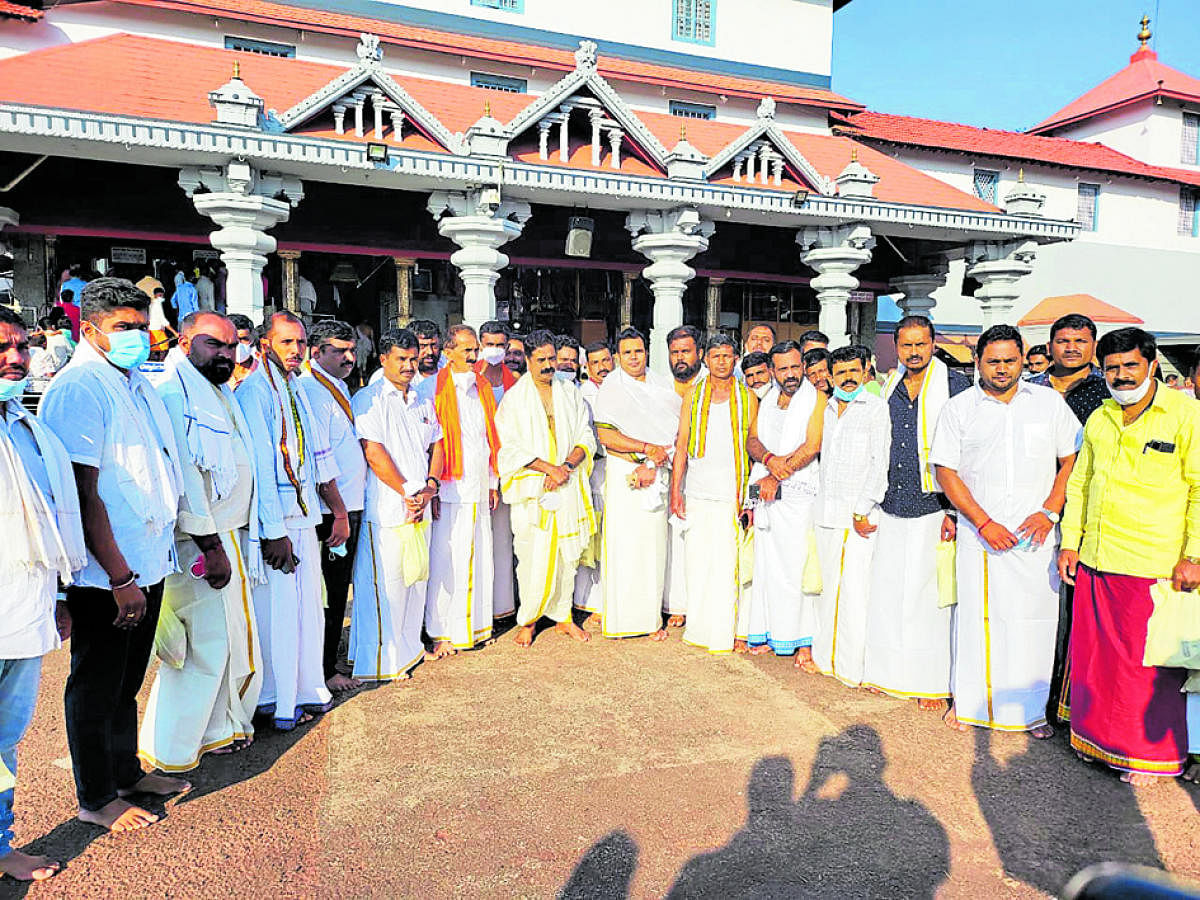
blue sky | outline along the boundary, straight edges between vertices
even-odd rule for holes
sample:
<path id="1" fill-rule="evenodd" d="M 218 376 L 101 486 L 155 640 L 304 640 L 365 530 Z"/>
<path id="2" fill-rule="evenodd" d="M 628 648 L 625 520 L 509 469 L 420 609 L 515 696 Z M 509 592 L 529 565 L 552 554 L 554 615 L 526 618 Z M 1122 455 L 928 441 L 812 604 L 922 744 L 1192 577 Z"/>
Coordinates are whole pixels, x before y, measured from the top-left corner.
<path id="1" fill-rule="evenodd" d="M 889 0 L 854 0 L 834 18 L 833 90 L 874 110 L 1014 130 L 1032 126 L 1123 67 L 1138 45 L 1135 37 L 1143 14 L 1152 16 L 1153 44 L 1162 62 L 1200 78 L 1200 0 Z"/>

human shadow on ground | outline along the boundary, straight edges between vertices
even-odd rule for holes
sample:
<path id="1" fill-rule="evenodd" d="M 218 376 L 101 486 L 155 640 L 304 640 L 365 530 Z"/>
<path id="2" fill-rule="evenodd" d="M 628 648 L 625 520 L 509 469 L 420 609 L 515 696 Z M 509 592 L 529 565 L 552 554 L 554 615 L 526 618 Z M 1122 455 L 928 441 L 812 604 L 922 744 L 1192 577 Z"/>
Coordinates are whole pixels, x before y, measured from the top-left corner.
<path id="1" fill-rule="evenodd" d="M 1153 835 L 1138 806 L 1132 787 L 1120 781 L 1116 773 L 1102 765 L 1088 765 L 1076 759 L 1070 751 L 1062 752 L 1063 731 L 1052 742 L 1027 739 L 1026 750 L 1002 765 L 992 754 L 993 733 L 986 728 L 974 728 L 975 756 L 972 769 L 972 787 L 1007 875 L 1056 896 L 1075 873 L 1094 862 L 1115 861 L 1162 867 Z M 1021 738 L 1006 735 L 1004 740 Z"/>
<path id="2" fill-rule="evenodd" d="M 590 848 L 578 864 L 567 883 L 558 894 L 558 900 L 621 900 L 628 897 L 638 858 L 638 848 L 632 838 L 624 831 L 613 831 Z"/>
<path id="3" fill-rule="evenodd" d="M 669 891 L 668 898 L 804 897 L 932 897 L 949 872 L 949 840 L 938 820 L 918 803 L 895 796 L 881 780 L 886 763 L 878 733 L 866 725 L 857 725 L 821 742 L 805 792 L 796 800 L 794 768 L 788 757 L 766 757 L 755 762 L 747 788 L 747 822 L 724 847 L 686 862 Z M 561 896 L 585 896 L 566 893 L 573 885 L 606 884 L 605 898 L 626 897 L 637 852 L 631 841 L 619 855 L 608 848 L 615 835 L 609 835 L 585 854 Z M 606 865 L 613 867 L 598 883 L 593 870 Z M 625 893 L 611 892 L 623 884 Z"/>

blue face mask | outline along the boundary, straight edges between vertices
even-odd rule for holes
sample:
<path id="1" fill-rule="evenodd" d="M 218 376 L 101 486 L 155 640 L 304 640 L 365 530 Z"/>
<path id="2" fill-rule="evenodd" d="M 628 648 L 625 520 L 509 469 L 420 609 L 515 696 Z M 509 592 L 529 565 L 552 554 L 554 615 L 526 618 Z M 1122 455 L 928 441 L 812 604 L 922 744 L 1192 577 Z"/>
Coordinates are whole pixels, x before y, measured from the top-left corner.
<path id="1" fill-rule="evenodd" d="M 845 402 L 850 402 L 861 393 L 865 386 L 865 383 L 860 385 L 852 392 L 847 392 L 838 386 L 834 388 L 834 394 L 835 399 Z"/>
<path id="2" fill-rule="evenodd" d="M 569 370 L 555 370 L 554 377 L 559 380 L 566 382 L 573 382 L 576 378 L 576 374 Z"/>
<path id="3" fill-rule="evenodd" d="M 111 349 L 104 355 L 113 365 L 125 370 L 135 369 L 147 361 L 150 355 L 150 337 L 146 331 L 138 330 L 126 330 L 106 333 Z"/>
<path id="4" fill-rule="evenodd" d="M 26 377 L 18 381 L 15 381 L 4 378 L 0 378 L 0 402 L 4 402 L 12 399 L 20 398 L 24 392 L 28 384 L 29 379 Z"/>

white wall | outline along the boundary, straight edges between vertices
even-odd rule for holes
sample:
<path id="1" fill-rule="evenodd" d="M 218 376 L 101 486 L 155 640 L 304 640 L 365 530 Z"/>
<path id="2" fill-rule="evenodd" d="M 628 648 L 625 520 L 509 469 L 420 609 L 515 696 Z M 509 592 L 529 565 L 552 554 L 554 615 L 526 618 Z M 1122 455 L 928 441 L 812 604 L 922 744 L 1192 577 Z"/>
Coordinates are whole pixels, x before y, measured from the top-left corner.
<path id="1" fill-rule="evenodd" d="M 1166 101 L 1160 106 L 1152 100 L 1102 115 L 1055 131 L 1054 136 L 1101 143 L 1144 162 L 1154 165 L 1200 169 L 1194 162 L 1189 164 L 1181 161 L 1182 121 L 1183 108 L 1176 101 Z M 1189 112 L 1199 112 L 1200 108 L 1190 107 Z"/>

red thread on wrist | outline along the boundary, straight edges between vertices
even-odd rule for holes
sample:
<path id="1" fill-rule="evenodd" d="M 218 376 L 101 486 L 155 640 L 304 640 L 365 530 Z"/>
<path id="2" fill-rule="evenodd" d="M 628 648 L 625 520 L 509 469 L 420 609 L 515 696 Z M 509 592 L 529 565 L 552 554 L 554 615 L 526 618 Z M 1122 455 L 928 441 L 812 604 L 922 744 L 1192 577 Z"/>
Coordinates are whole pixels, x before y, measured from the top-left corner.
<path id="1" fill-rule="evenodd" d="M 989 524 L 990 524 L 994 521 L 989 517 L 977 528 L 980 533 Z"/>

